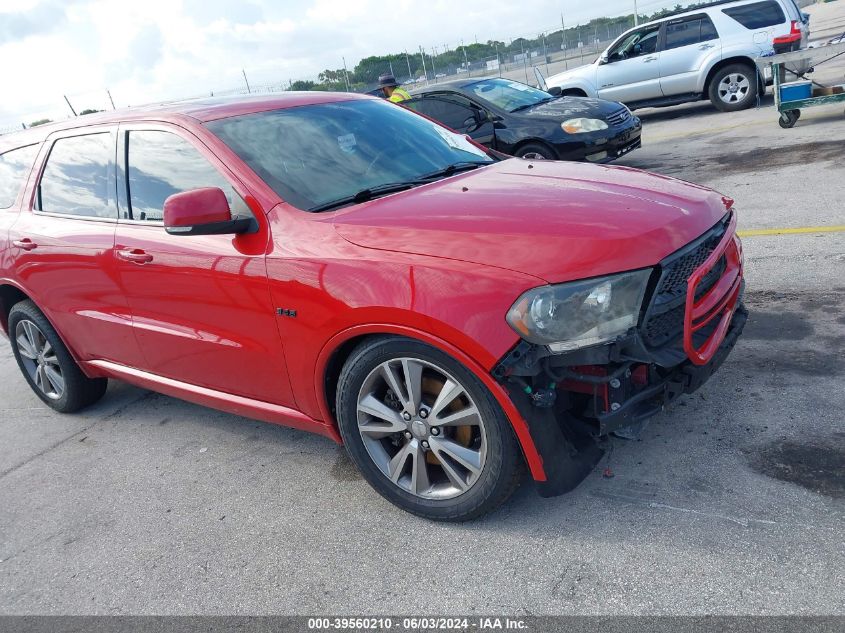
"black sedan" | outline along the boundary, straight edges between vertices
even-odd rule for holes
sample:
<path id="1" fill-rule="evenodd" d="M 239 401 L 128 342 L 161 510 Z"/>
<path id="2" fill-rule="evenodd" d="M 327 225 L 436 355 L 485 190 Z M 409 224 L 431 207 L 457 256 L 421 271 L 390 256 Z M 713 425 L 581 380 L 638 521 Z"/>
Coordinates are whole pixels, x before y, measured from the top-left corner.
<path id="1" fill-rule="evenodd" d="M 497 151 L 524 158 L 541 159 L 583 160 L 598 163 L 609 162 L 641 146 L 641 121 L 622 104 L 599 99 L 556 96 L 515 81 L 496 77 L 492 78 L 470 78 L 446 82 L 413 91 L 411 100 L 403 101 L 402 105 L 427 116 Z"/>

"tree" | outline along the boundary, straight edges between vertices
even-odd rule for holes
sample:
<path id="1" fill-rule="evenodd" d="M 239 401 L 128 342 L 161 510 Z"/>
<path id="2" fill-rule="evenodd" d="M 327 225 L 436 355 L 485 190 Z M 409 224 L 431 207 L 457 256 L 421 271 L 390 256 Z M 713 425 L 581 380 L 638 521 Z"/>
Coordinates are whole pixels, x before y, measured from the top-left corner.
<path id="1" fill-rule="evenodd" d="M 83 109 L 79 114 L 80 116 L 90 114 L 101 112 L 102 112 L 102 110 L 92 109 Z"/>
<path id="2" fill-rule="evenodd" d="M 33 122 L 29 124 L 29 127 L 35 127 L 41 125 L 42 125 L 54 122 L 51 119 L 45 118 L 44 119 L 40 119 Z"/>

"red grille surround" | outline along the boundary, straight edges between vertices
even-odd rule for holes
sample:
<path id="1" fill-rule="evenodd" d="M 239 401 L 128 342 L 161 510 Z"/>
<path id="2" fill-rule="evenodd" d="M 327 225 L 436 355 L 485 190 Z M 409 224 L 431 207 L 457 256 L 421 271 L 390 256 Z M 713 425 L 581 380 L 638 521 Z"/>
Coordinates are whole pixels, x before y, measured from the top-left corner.
<path id="1" fill-rule="evenodd" d="M 694 364 L 701 366 L 710 362 L 724 340 L 740 298 L 743 274 L 743 258 L 741 242 L 736 234 L 737 215 L 733 213 L 728 228 L 719 244 L 709 256 L 691 275 L 688 282 L 684 323 L 683 350 Z M 702 280 L 719 261 L 724 255 L 726 263 L 724 272 L 717 282 L 696 300 L 697 289 Z M 695 333 L 717 320 L 718 324 L 708 338 L 700 347 L 696 348 L 693 339 Z"/>

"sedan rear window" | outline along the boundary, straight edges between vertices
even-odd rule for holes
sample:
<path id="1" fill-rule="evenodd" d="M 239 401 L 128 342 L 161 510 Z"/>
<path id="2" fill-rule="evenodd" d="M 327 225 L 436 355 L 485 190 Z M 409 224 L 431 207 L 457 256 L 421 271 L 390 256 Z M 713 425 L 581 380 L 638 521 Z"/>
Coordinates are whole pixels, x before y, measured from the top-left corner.
<path id="1" fill-rule="evenodd" d="M 786 17 L 780 5 L 773 0 L 767 0 L 767 1 L 754 3 L 731 8 L 724 9 L 721 11 L 738 22 L 747 29 L 752 30 L 764 28 L 775 25 L 781 24 L 786 21 Z"/>
<path id="2" fill-rule="evenodd" d="M 39 145 L 32 145 L 26 147 L 13 150 L 0 155 L 0 209 L 6 209 L 13 206 L 36 157 Z"/>
<path id="3" fill-rule="evenodd" d="M 379 99 L 368 99 L 302 106 L 223 119 L 207 123 L 208 128 L 233 150 L 285 201 L 303 210 L 314 210 L 363 191 L 400 183 L 413 183 L 427 175 L 457 164 L 469 163 L 486 164 L 494 161 L 487 153 L 463 137 L 404 108 Z"/>

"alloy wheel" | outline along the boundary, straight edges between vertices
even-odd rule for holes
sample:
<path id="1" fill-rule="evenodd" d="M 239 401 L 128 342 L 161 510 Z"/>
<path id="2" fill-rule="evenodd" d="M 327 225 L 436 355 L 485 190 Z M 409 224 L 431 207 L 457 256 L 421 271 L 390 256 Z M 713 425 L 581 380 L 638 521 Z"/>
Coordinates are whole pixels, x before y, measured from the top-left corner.
<path id="1" fill-rule="evenodd" d="M 25 319 L 18 322 L 15 329 L 15 335 L 16 345 L 25 369 L 35 385 L 45 396 L 52 400 L 60 400 L 65 390 L 65 382 L 55 350 L 38 326 L 34 322 Z"/>
<path id="2" fill-rule="evenodd" d="M 530 160 L 546 160 L 542 154 L 535 152 L 528 152 L 522 156 L 523 159 Z"/>
<path id="3" fill-rule="evenodd" d="M 732 73 L 725 76 L 720 82 L 718 86 L 718 94 L 720 99 L 725 103 L 730 104 L 734 104 L 744 100 L 751 89 L 751 81 L 744 75 L 737 73 Z"/>
<path id="4" fill-rule="evenodd" d="M 399 488 L 417 497 L 441 500 L 454 498 L 468 491 L 479 479 L 484 469 L 487 455 L 487 435 L 479 408 L 462 384 L 442 368 L 432 363 L 414 358 L 399 358 L 382 363 L 372 370 L 363 383 L 357 399 L 357 420 L 359 433 L 370 457 L 381 472 Z"/>

